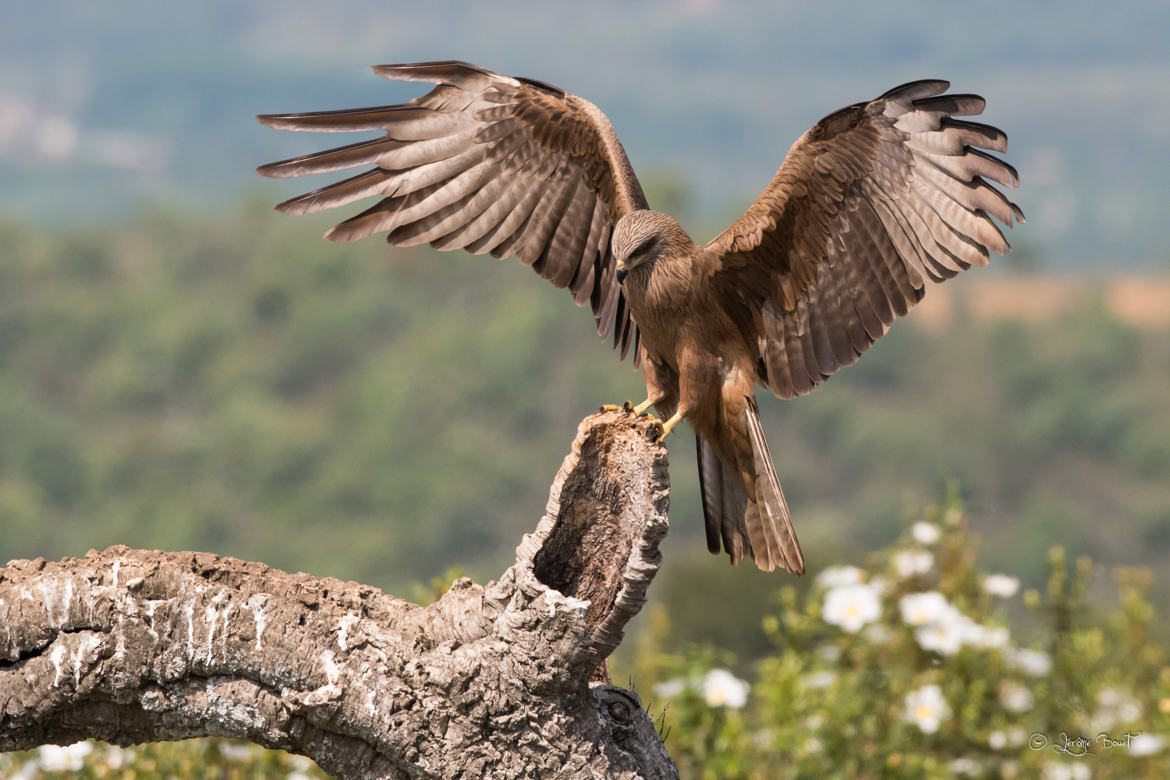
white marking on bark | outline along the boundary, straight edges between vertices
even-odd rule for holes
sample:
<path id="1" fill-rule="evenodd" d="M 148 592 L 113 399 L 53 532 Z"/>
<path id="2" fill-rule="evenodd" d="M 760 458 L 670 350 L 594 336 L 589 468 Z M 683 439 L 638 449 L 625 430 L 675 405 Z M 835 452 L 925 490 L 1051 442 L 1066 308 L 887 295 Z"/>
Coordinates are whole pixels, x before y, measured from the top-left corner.
<path id="1" fill-rule="evenodd" d="M 112 565 L 112 577 L 113 583 L 112 583 L 115 588 L 119 585 L 118 578 L 119 580 L 119 572 L 121 565 L 121 559 L 114 561 Z"/>
<path id="2" fill-rule="evenodd" d="M 213 654 L 212 645 L 218 619 L 218 612 L 213 605 L 209 605 L 206 609 L 205 614 L 205 620 L 208 626 L 207 641 L 207 659 L 210 663 Z"/>
<path id="3" fill-rule="evenodd" d="M 50 653 L 50 660 L 54 667 L 55 671 L 55 675 L 52 687 L 58 687 L 62 672 L 62 663 L 68 650 L 63 644 L 59 642 Z"/>
<path id="4" fill-rule="evenodd" d="M 194 661 L 194 631 L 193 624 L 194 604 L 192 600 L 184 607 L 187 623 L 187 658 Z"/>
<path id="5" fill-rule="evenodd" d="M 229 636 L 229 616 L 236 605 L 229 603 L 222 613 L 223 627 L 221 637 L 221 643 L 224 655 L 227 656 L 227 644 Z"/>
<path id="6" fill-rule="evenodd" d="M 223 601 L 226 596 L 226 591 L 222 589 L 211 599 L 212 603 L 206 607 L 205 614 L 205 621 L 208 625 L 207 646 L 207 659 L 209 663 L 212 659 L 213 653 L 212 645 L 215 633 L 219 615 L 219 611 L 215 606 Z"/>
<path id="7" fill-rule="evenodd" d="M 79 687 L 81 672 L 81 664 L 85 659 L 85 655 L 90 651 L 95 649 L 100 646 L 101 642 L 100 635 L 93 633 L 86 633 L 81 635 L 75 655 L 73 659 L 73 666 L 75 685 L 75 690 Z"/>
<path id="8" fill-rule="evenodd" d="M 159 636 L 155 628 L 155 610 L 159 604 L 164 602 L 157 600 L 148 600 L 147 605 L 146 614 L 149 620 L 148 632 L 156 642 L 159 640 Z"/>
<path id="9" fill-rule="evenodd" d="M 246 600 L 245 604 L 252 612 L 254 618 L 256 630 L 256 641 L 255 648 L 258 652 L 262 650 L 262 636 L 267 620 L 262 608 L 269 598 L 269 594 L 262 593 L 253 595 Z"/>
<path id="10" fill-rule="evenodd" d="M 348 651 L 347 641 L 348 629 L 360 620 L 359 616 L 351 613 L 344 616 L 339 620 L 337 642 L 342 652 Z"/>
<path id="11" fill-rule="evenodd" d="M 334 653 L 330 650 L 324 650 L 321 655 L 321 661 L 328 681 L 328 685 L 335 686 L 339 679 L 340 673 L 340 667 L 334 662 Z"/>
<path id="12" fill-rule="evenodd" d="M 37 588 L 41 595 L 41 602 L 46 612 L 47 618 L 52 626 L 58 629 L 62 628 L 69 618 L 69 610 L 73 593 L 73 585 L 72 578 L 67 576 L 62 584 L 60 580 L 48 579 L 37 584 Z M 34 600 L 30 594 L 30 600 Z"/>
<path id="13" fill-rule="evenodd" d="M 119 609 L 116 631 L 116 638 L 117 640 L 115 654 L 115 659 L 120 660 L 124 657 L 125 651 L 125 639 L 123 626 L 124 618 L 122 613 Z"/>
<path id="14" fill-rule="evenodd" d="M 313 706 L 320 705 L 337 698 L 343 693 L 337 684 L 340 678 L 340 668 L 334 659 L 334 653 L 330 650 L 326 650 L 321 653 L 320 659 L 327 679 L 327 684 L 305 695 L 303 700 L 306 705 Z"/>

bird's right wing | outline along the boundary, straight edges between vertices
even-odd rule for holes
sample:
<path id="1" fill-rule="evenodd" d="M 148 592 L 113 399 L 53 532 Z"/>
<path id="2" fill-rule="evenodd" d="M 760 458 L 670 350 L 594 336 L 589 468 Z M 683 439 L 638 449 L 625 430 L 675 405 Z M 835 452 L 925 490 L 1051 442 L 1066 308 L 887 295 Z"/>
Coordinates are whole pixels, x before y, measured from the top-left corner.
<path id="1" fill-rule="evenodd" d="M 966 268 L 987 263 L 989 250 L 1002 254 L 1011 250 L 991 216 L 1009 226 L 1024 214 L 987 180 L 1010 186 L 1018 181 L 1014 168 L 982 150 L 1006 151 L 1007 136 L 997 128 L 953 118 L 982 112 L 984 100 L 976 95 L 941 94 L 949 85 L 944 81 L 919 81 L 897 87 L 874 100 L 844 108 L 821 120 L 795 143 L 770 184 L 745 214 L 708 246 L 720 258 L 710 286 L 730 317 L 735 318 L 746 343 L 756 351 L 758 375 L 780 398 L 805 394 L 841 367 L 851 364 L 886 331 L 890 323 L 923 297 L 928 282 L 946 279 Z"/>
<path id="2" fill-rule="evenodd" d="M 432 91 L 405 104 L 347 110 L 259 116 L 259 121 L 272 128 L 307 131 L 385 131 L 382 137 L 259 167 L 264 176 L 285 178 L 373 165 L 355 176 L 281 203 L 277 208 L 285 213 L 308 214 L 377 195 L 381 199 L 367 210 L 338 224 L 325 235 L 331 241 L 349 241 L 386 231 L 389 243 L 401 246 L 429 243 L 438 249 L 464 249 L 501 258 L 515 255 L 559 288 L 569 287 L 578 305 L 590 301 L 600 335 L 612 334 L 623 355 L 638 340 L 616 274 L 610 246 L 610 233 L 622 215 L 647 206 L 641 187 L 609 121 L 593 104 L 542 82 L 506 76 L 459 61 L 376 66 L 373 72 L 388 79 L 437 83 Z"/>

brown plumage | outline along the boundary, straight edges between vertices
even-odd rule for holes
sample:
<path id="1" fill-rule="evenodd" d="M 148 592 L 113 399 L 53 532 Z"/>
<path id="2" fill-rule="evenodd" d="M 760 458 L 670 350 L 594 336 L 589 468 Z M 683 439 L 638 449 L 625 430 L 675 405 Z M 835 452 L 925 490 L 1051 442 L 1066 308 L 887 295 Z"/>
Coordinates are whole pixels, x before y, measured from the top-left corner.
<path id="1" fill-rule="evenodd" d="M 697 245 L 671 216 L 650 210 L 612 125 L 593 104 L 542 82 L 505 76 L 461 62 L 378 66 L 374 72 L 389 79 L 437 83 L 432 91 L 405 104 L 365 109 L 258 117 L 267 126 L 293 130 L 335 131 L 384 130 L 384 137 L 261 167 L 266 176 L 289 177 L 373 164 L 370 170 L 278 205 L 286 213 L 309 213 L 377 195 L 380 201 L 326 233 L 329 240 L 351 240 L 383 231 L 392 245 L 430 244 L 438 248 L 517 257 L 559 287 L 568 287 L 579 305 L 589 300 L 602 337 L 612 332 L 623 358 L 631 347 L 645 374 L 648 397 L 638 410 L 654 405 L 666 420 L 663 435 L 685 418 L 696 432 L 708 548 L 727 551 L 733 563 L 749 555 L 761 569 L 804 572 L 803 558 L 760 422 L 753 389 L 760 383 L 784 399 L 807 393 L 841 367 L 851 364 L 935 283 L 1011 250 L 992 217 L 1009 226 L 1024 215 L 987 180 L 1014 187 L 1016 170 L 983 150 L 1006 151 L 1006 136 L 996 128 L 953 118 L 981 113 L 985 101 L 974 95 L 943 95 L 947 81 L 916 81 L 831 114 L 797 140 L 766 190 L 735 223 L 707 245 Z"/>

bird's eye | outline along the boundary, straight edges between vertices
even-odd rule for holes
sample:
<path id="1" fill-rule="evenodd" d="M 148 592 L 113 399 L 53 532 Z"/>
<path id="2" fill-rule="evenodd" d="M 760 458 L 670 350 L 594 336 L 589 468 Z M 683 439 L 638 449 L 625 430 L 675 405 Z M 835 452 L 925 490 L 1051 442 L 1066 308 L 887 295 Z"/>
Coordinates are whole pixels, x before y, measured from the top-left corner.
<path id="1" fill-rule="evenodd" d="M 632 258 L 640 258 L 647 254 L 655 243 L 655 237 L 651 236 L 641 242 L 629 256 Z"/>

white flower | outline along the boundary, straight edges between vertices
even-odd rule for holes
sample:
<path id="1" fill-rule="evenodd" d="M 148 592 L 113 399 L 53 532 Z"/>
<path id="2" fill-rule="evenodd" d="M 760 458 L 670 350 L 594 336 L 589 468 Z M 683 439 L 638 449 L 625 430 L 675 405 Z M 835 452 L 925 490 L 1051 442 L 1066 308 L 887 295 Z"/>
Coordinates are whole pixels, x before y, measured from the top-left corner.
<path id="1" fill-rule="evenodd" d="M 67 746 L 45 745 L 38 748 L 38 762 L 43 770 L 53 772 L 78 771 L 83 767 L 83 760 L 93 749 L 93 744 L 85 740 Z"/>
<path id="2" fill-rule="evenodd" d="M 1122 695 L 1117 689 L 1110 687 L 1101 689 L 1096 696 L 1097 704 L 1103 707 L 1115 708 L 1122 702 Z"/>
<path id="3" fill-rule="evenodd" d="M 34 780 L 40 777 L 41 773 L 38 761 L 35 759 L 22 764 L 16 773 L 7 776 L 7 780 Z M 3 763 L 0 763 L 0 769 L 5 768 Z"/>
<path id="4" fill-rule="evenodd" d="M 978 764 L 972 759 L 968 757 L 958 757 L 951 762 L 950 767 L 952 775 L 966 775 L 975 774 L 978 770 Z"/>
<path id="5" fill-rule="evenodd" d="M 848 565 L 826 567 L 816 576 L 816 583 L 827 589 L 859 584 L 864 580 L 864 572 L 857 567 Z"/>
<path id="6" fill-rule="evenodd" d="M 903 621 L 912 626 L 922 626 L 943 619 L 948 612 L 955 610 L 937 590 L 905 595 L 899 601 L 899 607 L 902 615 Z"/>
<path id="7" fill-rule="evenodd" d="M 1034 704 L 1034 698 L 1031 692 L 1021 684 L 1009 681 L 1005 681 L 1000 685 L 998 693 L 1000 703 L 1007 709 L 1014 712 L 1023 712 L 1031 709 Z"/>
<path id="8" fill-rule="evenodd" d="M 823 750 L 823 746 L 820 740 L 815 737 L 811 737 L 805 740 L 804 747 L 805 751 L 809 753 L 818 753 Z"/>
<path id="9" fill-rule="evenodd" d="M 942 655 L 952 655 L 959 650 L 963 642 L 962 625 L 956 620 L 941 620 L 919 627 L 915 632 L 915 638 L 919 645 L 925 650 L 938 653 Z"/>
<path id="10" fill-rule="evenodd" d="M 834 587 L 826 595 L 822 617 L 827 622 L 838 626 L 850 633 L 856 633 L 866 624 L 877 620 L 880 616 L 880 601 L 877 593 L 872 587 L 862 584 Z"/>
<path id="11" fill-rule="evenodd" d="M 1007 746 L 1008 742 L 1008 738 L 1005 732 L 997 730 L 994 730 L 988 733 L 988 746 L 994 750 L 1000 750 Z"/>
<path id="12" fill-rule="evenodd" d="M 942 694 L 939 686 L 934 684 L 928 684 L 908 694 L 906 698 L 906 709 L 903 720 L 916 724 L 924 733 L 936 733 L 942 721 L 950 717 L 950 708 Z"/>
<path id="13" fill-rule="evenodd" d="M 1128 748 L 1130 753 L 1135 756 L 1148 756 L 1161 751 L 1164 745 L 1164 741 L 1162 737 L 1153 734 L 1141 733 L 1131 739 Z"/>
<path id="14" fill-rule="evenodd" d="M 1018 591 L 1020 583 L 1019 579 L 1014 577 L 1002 574 L 991 574 L 984 578 L 982 582 L 982 589 L 990 595 L 1002 598 L 1008 598 L 1014 595 Z"/>
<path id="15" fill-rule="evenodd" d="M 921 544 L 928 545 L 936 543 L 940 537 L 940 533 L 937 525 L 924 521 L 919 521 L 914 523 L 911 529 L 911 534 L 914 540 Z"/>
<path id="16" fill-rule="evenodd" d="M 685 678 L 675 678 L 659 683 L 654 686 L 654 693 L 659 697 L 668 699 L 673 698 L 681 694 L 686 689 L 687 685 Z"/>
<path id="17" fill-rule="evenodd" d="M 1027 731 L 1020 727 L 1013 727 L 1007 731 L 1007 740 L 1009 745 L 1013 747 L 1023 746 L 1028 737 Z"/>
<path id="18" fill-rule="evenodd" d="M 1001 626 L 989 627 L 976 624 L 979 630 L 974 637 L 970 640 L 973 645 L 981 649 L 998 648 L 1003 648 L 1008 645 L 1010 638 L 1009 629 Z"/>
<path id="19" fill-rule="evenodd" d="M 749 688 L 749 684 L 733 675 L 725 669 L 712 669 L 699 681 L 689 681 L 682 678 L 675 678 L 656 685 L 654 689 L 655 694 L 663 698 L 672 698 L 681 694 L 684 690 L 691 689 L 700 694 L 709 706 L 722 706 L 737 708 L 744 706 Z"/>
<path id="20" fill-rule="evenodd" d="M 923 550 L 905 550 L 897 553 L 894 557 L 895 569 L 900 577 L 905 578 L 926 573 L 930 571 L 934 563 L 934 557 L 930 552 Z"/>
<path id="21" fill-rule="evenodd" d="M 1099 732 L 1108 730 L 1119 724 L 1132 724 L 1139 720 L 1143 713 L 1142 705 L 1131 696 L 1113 688 L 1103 688 L 1096 696 L 1098 707 L 1090 720 L 1091 729 Z"/>
<path id="22" fill-rule="evenodd" d="M 108 768 L 116 770 L 128 766 L 133 763 L 135 756 L 134 750 L 123 749 L 112 745 L 107 745 L 104 760 Z"/>
<path id="23" fill-rule="evenodd" d="M 1048 674 L 1052 667 L 1052 659 L 1046 652 L 1027 649 L 1021 649 L 1012 654 L 1010 659 L 1013 666 L 1031 676 L 1042 676 Z"/>
<path id="24" fill-rule="evenodd" d="M 821 689 L 829 687 L 836 679 L 836 674 L 829 671 L 819 671 L 804 676 L 802 679 L 803 684 L 810 689 Z"/>
<path id="25" fill-rule="evenodd" d="M 249 745 L 239 743 L 223 742 L 218 745 L 219 751 L 222 755 L 230 761 L 237 762 L 243 762 L 248 761 L 255 757 L 255 750 Z"/>
<path id="26" fill-rule="evenodd" d="M 706 675 L 700 687 L 700 692 L 709 706 L 724 706 L 732 708 L 742 708 L 746 702 L 749 686 L 747 682 L 736 677 L 727 670 L 723 669 L 713 669 Z"/>
<path id="27" fill-rule="evenodd" d="M 1138 720 L 1142 715 L 1142 707 L 1140 703 L 1133 699 L 1127 699 L 1120 704 L 1117 708 L 1118 717 L 1120 722 L 1125 723 L 1132 723 Z"/>
<path id="28" fill-rule="evenodd" d="M 818 657 L 829 662 L 835 662 L 840 659 L 841 651 L 840 646 L 829 644 L 819 646 L 816 650 Z"/>
<path id="29" fill-rule="evenodd" d="M 1050 763 L 1045 766 L 1043 773 L 1044 780 L 1091 780 L 1091 771 L 1087 764 L 1079 763 Z"/>

